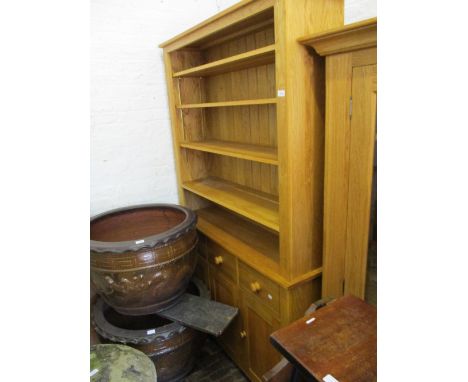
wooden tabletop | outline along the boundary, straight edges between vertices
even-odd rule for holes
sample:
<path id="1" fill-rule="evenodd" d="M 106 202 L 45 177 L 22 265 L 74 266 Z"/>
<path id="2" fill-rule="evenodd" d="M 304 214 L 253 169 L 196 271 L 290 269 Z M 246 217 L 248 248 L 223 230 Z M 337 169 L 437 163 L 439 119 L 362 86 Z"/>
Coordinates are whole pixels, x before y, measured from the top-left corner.
<path id="1" fill-rule="evenodd" d="M 353 296 L 347 296 L 338 299 L 321 309 L 273 333 L 270 338 L 276 349 L 306 376 L 311 375 L 319 381 L 360 382 L 369 382 L 377 380 L 377 346 L 376 341 L 377 333 L 376 308 Z"/>

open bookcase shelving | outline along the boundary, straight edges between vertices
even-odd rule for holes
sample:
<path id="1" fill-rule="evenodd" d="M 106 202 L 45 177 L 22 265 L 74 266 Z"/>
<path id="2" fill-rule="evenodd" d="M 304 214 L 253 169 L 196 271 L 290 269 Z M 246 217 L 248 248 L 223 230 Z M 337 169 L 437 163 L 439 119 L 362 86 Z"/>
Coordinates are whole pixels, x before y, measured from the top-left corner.
<path id="1" fill-rule="evenodd" d="M 289 282 L 316 274 L 321 268 L 323 181 L 323 124 L 324 68 L 323 62 L 297 43 L 297 38 L 308 33 L 342 25 L 342 4 L 320 0 L 243 0 L 238 4 L 201 24 L 162 44 L 167 75 L 178 177 L 180 201 L 197 211 L 209 206 L 219 207 L 210 210 L 211 218 L 222 211 L 221 220 L 230 214 L 245 219 L 238 222 L 237 229 L 247 222 L 256 225 L 256 231 L 273 232 L 279 239 L 273 242 L 275 255 L 273 259 L 256 250 L 257 257 L 273 264 L 268 268 L 280 278 Z M 209 230 L 211 239 L 221 241 L 223 224 Z M 207 226 L 207 220 L 202 218 L 200 227 Z M 233 230 L 228 236 L 236 236 Z"/>
<path id="2" fill-rule="evenodd" d="M 239 317 L 220 340 L 224 348 L 252 381 L 262 381 L 262 375 L 278 361 L 278 355 L 271 347 L 268 336 L 276 329 L 299 318 L 313 301 L 320 298 L 322 265 L 324 136 L 324 65 L 320 58 L 296 42 L 298 37 L 343 25 L 343 2 L 326 0 L 242 0 L 237 4 L 161 45 L 164 51 L 180 202 L 196 211 L 198 218 L 197 228 L 202 234 L 197 273 L 210 286 L 215 300 L 239 307 Z M 245 341 L 240 340 L 239 333 L 244 333 Z"/>

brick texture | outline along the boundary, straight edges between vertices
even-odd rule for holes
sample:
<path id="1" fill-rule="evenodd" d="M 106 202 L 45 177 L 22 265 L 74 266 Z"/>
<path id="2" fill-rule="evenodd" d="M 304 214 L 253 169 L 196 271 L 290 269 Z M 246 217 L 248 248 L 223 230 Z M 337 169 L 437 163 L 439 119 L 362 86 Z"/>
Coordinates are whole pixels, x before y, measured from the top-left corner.
<path id="1" fill-rule="evenodd" d="M 135 204 L 155 202 L 178 203 L 169 114 L 162 51 L 158 44 L 191 27 L 236 2 L 238 0 L 91 0 L 91 215 L 114 208 Z"/>

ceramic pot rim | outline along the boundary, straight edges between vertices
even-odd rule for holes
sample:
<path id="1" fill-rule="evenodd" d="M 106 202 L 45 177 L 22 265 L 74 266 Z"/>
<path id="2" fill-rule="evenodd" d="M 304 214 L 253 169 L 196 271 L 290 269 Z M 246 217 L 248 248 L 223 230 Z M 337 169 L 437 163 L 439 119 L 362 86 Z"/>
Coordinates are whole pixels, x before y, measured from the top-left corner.
<path id="1" fill-rule="evenodd" d="M 177 210 L 185 214 L 184 220 L 177 225 L 161 233 L 140 238 L 135 240 L 112 242 L 107 242 L 94 240 L 90 240 L 90 248 L 92 252 L 111 252 L 120 253 L 128 251 L 137 251 L 144 248 L 153 248 L 157 246 L 166 245 L 171 241 L 175 240 L 187 232 L 195 228 L 197 221 L 197 215 L 191 210 L 183 206 L 172 204 L 152 203 L 154 204 L 145 204 L 129 206 L 110 210 L 91 217 L 90 223 L 107 216 L 126 211 L 150 208 L 169 208 Z"/>
<path id="2" fill-rule="evenodd" d="M 92 320 L 95 330 L 102 336 L 113 341 L 138 344 L 150 343 L 159 339 L 164 339 L 174 333 L 180 333 L 186 330 L 195 330 L 173 321 L 159 327 L 152 329 L 140 329 L 136 330 L 132 329 L 126 329 L 115 326 L 108 321 L 104 316 L 104 312 L 107 307 L 113 308 L 102 299 L 99 296 L 92 309 Z M 190 281 L 198 289 L 199 297 L 210 299 L 210 293 L 206 286 L 200 279 L 193 277 Z M 148 335 L 148 331 L 153 332 Z M 157 315 L 157 311 L 153 314 Z"/>

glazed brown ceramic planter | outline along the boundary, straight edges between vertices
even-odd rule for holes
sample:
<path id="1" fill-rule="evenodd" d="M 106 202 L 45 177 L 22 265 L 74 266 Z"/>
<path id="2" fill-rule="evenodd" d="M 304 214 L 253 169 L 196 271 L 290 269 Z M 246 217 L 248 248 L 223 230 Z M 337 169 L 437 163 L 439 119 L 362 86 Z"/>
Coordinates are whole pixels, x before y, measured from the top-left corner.
<path id="1" fill-rule="evenodd" d="M 124 344 L 131 346 L 143 352 L 152 359 L 156 367 L 159 382 L 165 382 L 179 380 L 192 370 L 196 354 L 206 338 L 206 334 L 162 318 L 155 314 L 142 316 L 128 316 L 120 314 L 105 303 L 102 299 L 98 299 L 92 310 L 92 317 L 93 325 L 102 338 L 104 342 Z M 209 292 L 201 281 L 193 279 L 186 292 L 209 299 Z"/>
<path id="2" fill-rule="evenodd" d="M 109 305 L 122 314 L 137 315 L 152 313 L 172 305 L 185 291 L 196 265 L 196 247 L 198 240 L 196 229 L 196 216 L 193 211 L 178 205 L 153 204 L 129 207 L 111 211 L 92 217 L 90 227 L 91 235 L 91 282 L 95 290 Z"/>

